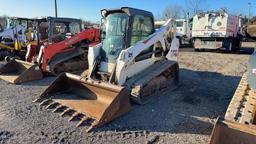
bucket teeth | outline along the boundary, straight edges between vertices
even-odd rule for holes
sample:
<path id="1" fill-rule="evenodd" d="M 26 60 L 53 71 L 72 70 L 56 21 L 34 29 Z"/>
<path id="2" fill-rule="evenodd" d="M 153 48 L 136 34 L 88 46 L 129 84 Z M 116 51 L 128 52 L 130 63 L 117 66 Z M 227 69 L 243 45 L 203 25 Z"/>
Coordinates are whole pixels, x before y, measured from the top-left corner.
<path id="1" fill-rule="evenodd" d="M 69 113 L 73 111 L 75 111 L 69 108 L 66 109 L 59 115 L 63 117 L 64 115 Z"/>
<path id="2" fill-rule="evenodd" d="M 92 118 L 87 117 L 83 117 L 85 118 L 82 118 L 76 126 L 77 127 L 79 127 L 85 123 L 85 122 L 90 120 Z"/>
<path id="3" fill-rule="evenodd" d="M 86 128 L 86 132 L 91 132 L 95 127 L 96 129 L 96 127 L 98 123 L 98 121 L 94 120 L 91 125 L 87 130 Z"/>
<path id="4" fill-rule="evenodd" d="M 62 109 L 66 108 L 66 106 L 60 105 L 56 107 L 52 112 L 54 112 L 54 113 Z"/>
<path id="5" fill-rule="evenodd" d="M 51 99 L 47 99 L 45 100 L 44 100 L 38 105 L 41 106 L 47 105 L 53 102 Z"/>
<path id="6" fill-rule="evenodd" d="M 40 102 L 43 100 L 39 98 L 37 100 L 36 98 L 33 102 L 35 103 Z"/>
<path id="7" fill-rule="evenodd" d="M 87 129 L 86 130 L 87 133 L 91 132 L 92 129 L 96 127 L 92 125 Z"/>
<path id="8" fill-rule="evenodd" d="M 86 132 L 92 132 L 90 131 L 94 129 L 95 127 L 96 129 L 96 125 L 97 126 L 99 122 L 97 120 L 93 119 L 93 120 L 90 127 L 87 129 L 86 128 Z"/>
<path id="9" fill-rule="evenodd" d="M 76 119 L 76 117 L 77 119 L 79 115 L 82 115 L 80 113 L 76 112 L 69 118 L 69 121 L 72 121 Z"/>
<path id="10" fill-rule="evenodd" d="M 55 102 L 53 102 L 49 104 L 46 108 L 46 109 L 50 109 L 53 105 L 54 106 L 58 104 L 59 106 L 59 103 Z"/>

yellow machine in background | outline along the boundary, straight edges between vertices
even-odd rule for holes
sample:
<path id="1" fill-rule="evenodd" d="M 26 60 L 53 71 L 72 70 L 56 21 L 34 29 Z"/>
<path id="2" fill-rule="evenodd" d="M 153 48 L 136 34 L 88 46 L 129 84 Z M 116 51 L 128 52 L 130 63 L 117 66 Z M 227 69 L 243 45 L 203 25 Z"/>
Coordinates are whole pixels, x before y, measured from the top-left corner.
<path id="1" fill-rule="evenodd" d="M 29 44 L 33 41 L 32 34 L 33 33 L 35 28 L 36 28 L 36 19 L 21 18 L 13 17 L 7 17 L 5 21 L 5 27 L 0 34 L 0 60 L 2 60 L 7 56 L 13 57 L 21 59 L 24 59 L 25 57 L 27 46 Z"/>

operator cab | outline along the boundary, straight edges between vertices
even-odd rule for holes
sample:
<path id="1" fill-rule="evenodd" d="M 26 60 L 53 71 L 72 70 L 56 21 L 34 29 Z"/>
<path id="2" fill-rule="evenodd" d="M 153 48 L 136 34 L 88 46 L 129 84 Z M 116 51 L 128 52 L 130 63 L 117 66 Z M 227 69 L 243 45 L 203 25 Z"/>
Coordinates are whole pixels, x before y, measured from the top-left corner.
<path id="1" fill-rule="evenodd" d="M 100 74 L 104 74 L 110 76 L 115 67 L 116 63 L 121 51 L 130 47 L 137 43 L 139 41 L 144 40 L 150 35 L 155 32 L 153 14 L 150 12 L 145 11 L 127 7 L 123 7 L 120 9 L 115 9 L 109 10 L 103 9 L 101 12 L 103 19 L 101 31 L 102 33 L 102 37 L 101 62 L 99 68 Z M 154 47 L 150 47 L 149 49 L 144 52 L 145 53 Z"/>
<path id="2" fill-rule="evenodd" d="M 40 39 L 40 41 L 48 40 L 48 42 L 59 42 L 76 34 L 80 32 L 82 28 L 81 25 L 81 20 L 79 19 L 66 18 L 62 18 L 46 17 L 48 18 L 43 18 L 39 20 L 38 31 Z"/>

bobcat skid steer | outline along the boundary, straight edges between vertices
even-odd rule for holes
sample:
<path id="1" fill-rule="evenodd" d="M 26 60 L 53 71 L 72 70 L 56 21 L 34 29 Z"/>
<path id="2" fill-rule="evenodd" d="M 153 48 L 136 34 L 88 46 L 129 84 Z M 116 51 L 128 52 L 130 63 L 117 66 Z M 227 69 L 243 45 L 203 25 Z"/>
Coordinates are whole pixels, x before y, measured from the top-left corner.
<path id="1" fill-rule="evenodd" d="M 34 101 L 45 107 L 53 110 L 53 112 L 59 112 L 62 116 L 67 115 L 71 116 L 69 120 L 79 120 L 78 126 L 83 125 L 87 125 L 87 131 L 100 126 L 122 115 L 130 110 L 130 102 L 129 98 L 140 104 L 144 104 L 151 98 L 153 93 L 167 87 L 173 87 L 178 81 L 178 75 L 179 67 L 177 61 L 179 42 L 175 35 L 173 24 L 174 21 L 170 19 L 159 29 L 155 32 L 153 13 L 142 10 L 126 7 L 119 8 L 121 9 L 101 10 L 103 20 L 101 29 L 102 35 L 102 42 L 94 47 L 89 47 L 88 58 L 89 68 L 80 76 L 67 73 L 63 73 Z"/>

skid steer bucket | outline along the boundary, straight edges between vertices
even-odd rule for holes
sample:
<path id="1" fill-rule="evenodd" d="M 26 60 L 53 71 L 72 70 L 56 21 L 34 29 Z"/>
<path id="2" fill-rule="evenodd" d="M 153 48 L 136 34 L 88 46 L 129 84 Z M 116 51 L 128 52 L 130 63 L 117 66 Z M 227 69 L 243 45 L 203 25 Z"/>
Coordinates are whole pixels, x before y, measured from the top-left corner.
<path id="1" fill-rule="evenodd" d="M 129 111 L 130 109 L 129 92 L 125 88 L 118 86 L 109 84 L 101 83 L 93 83 L 86 80 L 79 76 L 67 73 L 63 73 L 39 96 L 40 97 L 33 102 L 39 102 L 41 106 L 46 106 L 47 109 L 53 109 L 53 112 L 60 112 L 61 116 L 68 115 L 70 116 L 70 121 L 75 120 L 79 120 L 77 127 L 83 125 L 88 127 L 87 131 L 89 132 L 92 129 L 101 126 L 106 123 Z"/>
<path id="2" fill-rule="evenodd" d="M 219 119 L 216 123 L 212 132 L 211 138 L 210 140 L 210 144 L 255 144 L 256 142 L 256 130 L 255 126 L 254 128 L 247 125 L 229 121 L 225 120 L 224 121 Z"/>
<path id="3" fill-rule="evenodd" d="M 39 66 L 26 62 L 18 60 L 12 60 L 0 68 L 0 79 L 4 80 L 11 83 L 17 84 L 29 81 L 42 79 L 43 78 L 43 74 Z"/>

